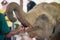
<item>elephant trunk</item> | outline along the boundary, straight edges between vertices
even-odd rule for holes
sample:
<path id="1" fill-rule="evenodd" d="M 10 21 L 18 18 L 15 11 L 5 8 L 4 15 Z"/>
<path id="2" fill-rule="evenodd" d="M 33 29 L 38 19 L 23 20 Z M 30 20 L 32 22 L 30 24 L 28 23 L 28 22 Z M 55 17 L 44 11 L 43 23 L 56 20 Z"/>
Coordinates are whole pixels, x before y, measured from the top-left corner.
<path id="1" fill-rule="evenodd" d="M 16 20 L 13 15 L 13 10 L 15 12 L 17 19 L 21 22 L 23 26 L 27 26 L 30 25 L 25 19 L 25 17 L 27 14 L 23 12 L 23 11 L 20 6 L 16 3 L 13 2 L 11 3 L 7 6 L 6 12 L 8 17 L 11 22 L 15 22 Z"/>

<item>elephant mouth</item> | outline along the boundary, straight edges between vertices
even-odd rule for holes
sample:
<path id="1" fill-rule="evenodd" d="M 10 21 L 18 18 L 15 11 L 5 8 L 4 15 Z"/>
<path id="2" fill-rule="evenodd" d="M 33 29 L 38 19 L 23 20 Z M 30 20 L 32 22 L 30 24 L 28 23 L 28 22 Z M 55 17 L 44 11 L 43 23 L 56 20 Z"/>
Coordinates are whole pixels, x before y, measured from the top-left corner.
<path id="1" fill-rule="evenodd" d="M 25 31 L 29 30 L 31 27 L 32 26 L 24 23 L 22 23 L 23 27 L 24 27 Z"/>
<path id="2" fill-rule="evenodd" d="M 22 23 L 23 27 L 27 28 L 28 27 L 30 26 L 24 23 Z"/>

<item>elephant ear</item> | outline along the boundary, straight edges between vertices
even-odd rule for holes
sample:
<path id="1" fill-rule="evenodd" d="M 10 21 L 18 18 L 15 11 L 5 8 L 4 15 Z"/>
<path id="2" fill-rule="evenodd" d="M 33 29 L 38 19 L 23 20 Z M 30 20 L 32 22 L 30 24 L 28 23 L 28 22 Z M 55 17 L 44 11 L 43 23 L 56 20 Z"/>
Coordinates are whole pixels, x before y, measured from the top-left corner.
<path id="1" fill-rule="evenodd" d="M 13 2 L 9 4 L 8 5 L 6 11 L 7 12 L 5 12 L 11 22 L 15 22 L 17 20 L 13 15 L 13 10 L 15 13 L 15 9 L 16 11 L 19 7 L 19 5 L 17 3 Z"/>
<path id="2" fill-rule="evenodd" d="M 45 36 L 49 36 L 48 37 L 52 35 L 50 34 L 52 34 L 55 22 L 55 19 L 54 21 L 53 17 L 50 16 L 50 15 L 42 13 L 42 14 L 37 17 L 33 27 L 31 28 L 29 34 L 34 36 L 39 36 L 43 37 L 45 33 Z M 33 32 L 33 33 L 32 34 L 32 32 Z M 34 32 L 34 35 L 33 34 Z"/>

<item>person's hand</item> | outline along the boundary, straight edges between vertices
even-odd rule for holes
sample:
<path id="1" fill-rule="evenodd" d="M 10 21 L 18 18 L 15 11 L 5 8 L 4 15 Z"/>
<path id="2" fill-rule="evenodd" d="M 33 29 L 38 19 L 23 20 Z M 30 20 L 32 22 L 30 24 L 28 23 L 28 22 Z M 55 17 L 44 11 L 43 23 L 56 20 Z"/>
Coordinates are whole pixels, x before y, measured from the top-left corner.
<path id="1" fill-rule="evenodd" d="M 20 31 L 24 30 L 24 28 L 20 26 L 18 26 L 17 30 Z"/>

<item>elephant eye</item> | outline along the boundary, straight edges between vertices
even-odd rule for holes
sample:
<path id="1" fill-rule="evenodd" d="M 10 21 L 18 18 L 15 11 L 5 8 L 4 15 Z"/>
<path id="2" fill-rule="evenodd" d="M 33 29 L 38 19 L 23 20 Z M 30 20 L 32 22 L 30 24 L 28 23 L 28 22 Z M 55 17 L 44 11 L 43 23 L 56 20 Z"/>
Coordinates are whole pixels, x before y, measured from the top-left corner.
<path id="1" fill-rule="evenodd" d="M 37 18 L 44 21 L 49 21 L 48 17 L 44 14 L 41 15 Z"/>

